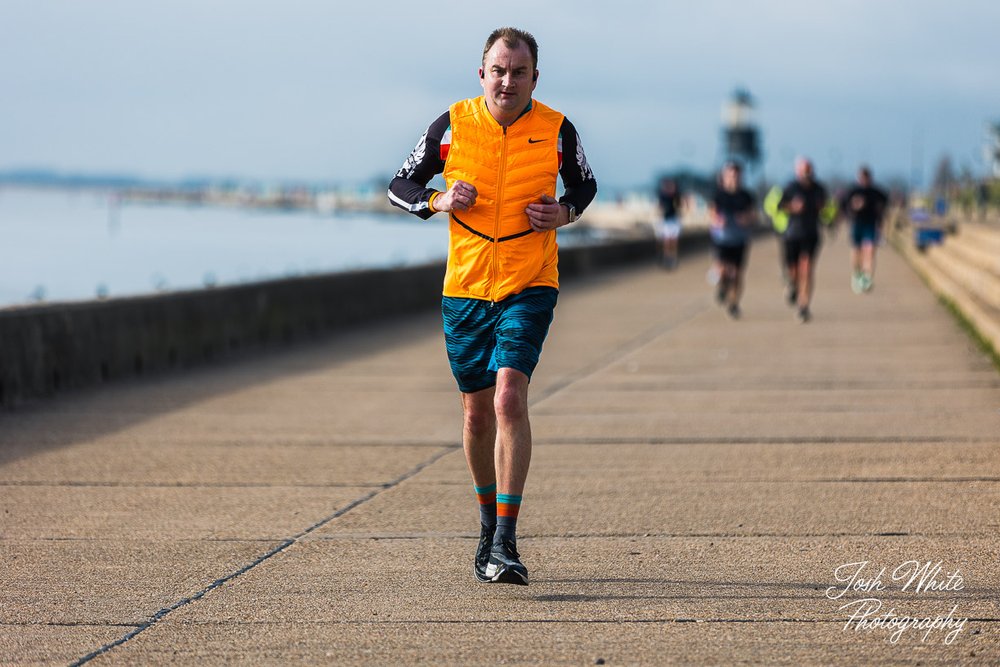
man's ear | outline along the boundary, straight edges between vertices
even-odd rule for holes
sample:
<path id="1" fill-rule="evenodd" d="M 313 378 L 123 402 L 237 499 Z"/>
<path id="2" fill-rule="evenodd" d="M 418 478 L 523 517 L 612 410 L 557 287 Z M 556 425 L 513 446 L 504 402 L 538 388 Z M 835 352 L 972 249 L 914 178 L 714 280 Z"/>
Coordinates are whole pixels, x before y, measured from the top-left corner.
<path id="1" fill-rule="evenodd" d="M 478 71 L 480 78 L 483 79 L 484 77 L 484 72 L 483 68 L 479 68 Z"/>

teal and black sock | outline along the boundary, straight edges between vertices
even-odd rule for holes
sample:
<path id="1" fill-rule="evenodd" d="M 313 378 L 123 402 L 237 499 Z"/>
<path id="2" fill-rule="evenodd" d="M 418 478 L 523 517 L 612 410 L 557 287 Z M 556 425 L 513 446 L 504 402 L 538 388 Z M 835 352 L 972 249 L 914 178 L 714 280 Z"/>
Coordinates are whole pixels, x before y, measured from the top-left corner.
<path id="1" fill-rule="evenodd" d="M 493 529 L 497 524 L 497 504 L 496 483 L 483 487 L 473 486 L 479 503 L 480 519 L 482 524 Z"/>
<path id="2" fill-rule="evenodd" d="M 522 496 L 499 493 L 496 497 L 497 503 L 497 528 L 494 537 L 494 543 L 498 542 L 502 539 L 513 541 L 516 535 L 516 527 L 518 514 L 522 500 Z"/>

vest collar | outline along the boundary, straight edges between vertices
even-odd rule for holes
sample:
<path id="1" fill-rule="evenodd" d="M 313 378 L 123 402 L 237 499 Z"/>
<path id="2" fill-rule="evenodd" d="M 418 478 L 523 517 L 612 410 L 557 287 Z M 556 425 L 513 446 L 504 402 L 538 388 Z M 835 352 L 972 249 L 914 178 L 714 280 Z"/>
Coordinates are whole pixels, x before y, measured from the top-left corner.
<path id="1" fill-rule="evenodd" d="M 532 110 L 533 106 L 533 99 L 529 99 L 529 102 L 523 110 L 514 121 L 512 121 L 511 125 L 517 122 L 520 118 L 524 116 Z M 487 114 L 499 125 L 501 124 L 494 118 L 490 112 L 486 102 L 485 96 L 483 96 L 482 101 L 483 106 Z"/>

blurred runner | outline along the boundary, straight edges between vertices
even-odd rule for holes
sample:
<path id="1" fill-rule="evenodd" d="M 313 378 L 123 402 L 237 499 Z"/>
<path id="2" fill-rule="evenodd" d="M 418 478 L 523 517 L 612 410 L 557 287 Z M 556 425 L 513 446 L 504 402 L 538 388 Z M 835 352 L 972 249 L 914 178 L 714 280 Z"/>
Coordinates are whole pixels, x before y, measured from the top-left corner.
<path id="1" fill-rule="evenodd" d="M 719 278 L 716 297 L 720 304 L 725 304 L 730 317 L 737 319 L 741 314 L 739 303 L 743 286 L 743 269 L 749 244 L 749 231 L 755 219 L 755 201 L 753 195 L 741 184 L 741 166 L 735 162 L 730 161 L 723 166 L 719 179 L 719 187 L 711 201 L 711 235 L 719 268 Z"/>
<path id="2" fill-rule="evenodd" d="M 882 237 L 882 223 L 888 199 L 886 192 L 873 184 L 871 172 L 868 167 L 862 166 L 857 173 L 857 184 L 844 194 L 840 201 L 840 211 L 851 220 L 851 282 L 852 290 L 857 294 L 872 290 L 873 284 L 876 249 Z"/>
<path id="3" fill-rule="evenodd" d="M 784 235 L 785 262 L 788 279 L 787 297 L 789 304 L 797 308 L 796 316 L 800 322 L 805 323 L 811 319 L 810 305 L 814 287 L 814 266 L 820 243 L 820 214 L 827 201 L 826 188 L 814 178 L 813 164 L 807 158 L 799 157 L 795 163 L 795 179 L 785 186 L 778 208 L 788 214 L 788 225 Z"/>
<path id="4" fill-rule="evenodd" d="M 665 177 L 661 179 L 658 191 L 658 203 L 661 214 L 661 222 L 657 229 L 657 235 L 660 241 L 661 255 L 661 263 L 663 267 L 669 270 L 676 267 L 678 259 L 678 248 L 681 226 L 679 217 L 682 206 L 682 198 L 676 183 L 673 179 Z"/>

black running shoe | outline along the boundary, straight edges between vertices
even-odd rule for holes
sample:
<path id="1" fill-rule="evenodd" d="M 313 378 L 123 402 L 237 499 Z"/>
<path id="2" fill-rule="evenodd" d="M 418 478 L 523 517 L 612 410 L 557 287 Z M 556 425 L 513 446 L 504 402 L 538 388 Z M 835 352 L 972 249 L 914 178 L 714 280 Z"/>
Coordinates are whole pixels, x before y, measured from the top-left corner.
<path id="1" fill-rule="evenodd" d="M 728 281 L 724 278 L 720 278 L 719 282 L 717 287 L 716 298 L 717 303 L 721 305 L 725 303 L 728 293 L 729 289 L 729 285 Z"/>
<path id="2" fill-rule="evenodd" d="M 789 285 L 786 292 L 786 296 L 788 305 L 793 307 L 797 305 L 798 298 L 798 294 L 797 289 L 793 286 Z"/>
<path id="3" fill-rule="evenodd" d="M 520 561 L 514 540 L 501 540 L 500 542 L 493 544 L 485 574 L 493 583 L 505 583 L 519 585 L 528 585 L 528 573 L 526 568 Z"/>
<path id="4" fill-rule="evenodd" d="M 475 556 L 474 567 L 474 575 L 477 581 L 484 583 L 488 583 L 492 581 L 486 574 L 491 552 L 495 527 L 490 527 L 481 523 L 481 533 Z"/>

